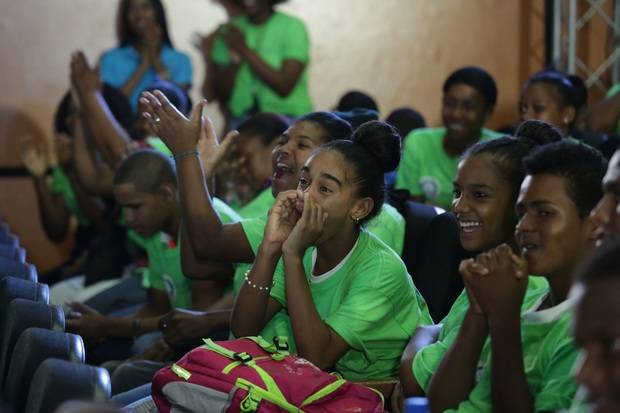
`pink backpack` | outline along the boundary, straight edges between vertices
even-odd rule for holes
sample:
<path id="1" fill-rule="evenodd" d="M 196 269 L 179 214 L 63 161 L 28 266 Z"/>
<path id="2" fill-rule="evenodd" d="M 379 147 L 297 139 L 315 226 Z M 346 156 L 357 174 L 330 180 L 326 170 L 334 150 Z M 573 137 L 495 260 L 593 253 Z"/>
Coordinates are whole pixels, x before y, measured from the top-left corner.
<path id="1" fill-rule="evenodd" d="M 270 413 L 274 412 L 316 413 L 320 412 L 329 413 L 384 413 L 382 395 L 367 387 L 347 381 L 321 370 L 305 359 L 289 354 L 286 338 L 276 337 L 272 344 L 259 337 L 246 337 L 235 340 L 216 342 L 206 338 L 204 345 L 189 352 L 174 364 L 157 372 L 152 383 L 152 395 L 159 412 L 167 413 L 182 412 L 249 412 Z"/>

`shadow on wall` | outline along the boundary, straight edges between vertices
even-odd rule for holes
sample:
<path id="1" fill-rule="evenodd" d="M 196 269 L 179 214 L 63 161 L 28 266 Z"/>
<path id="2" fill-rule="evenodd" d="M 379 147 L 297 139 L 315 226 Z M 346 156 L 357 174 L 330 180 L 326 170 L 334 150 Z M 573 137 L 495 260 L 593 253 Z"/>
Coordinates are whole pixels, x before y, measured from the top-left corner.
<path id="1" fill-rule="evenodd" d="M 47 145 L 48 140 L 44 131 L 31 115 L 22 110 L 16 108 L 0 107 L 0 215 L 11 227 L 12 231 L 20 237 L 20 242 L 27 252 L 27 261 L 37 266 L 37 270 L 41 273 L 57 265 L 67 257 L 71 247 L 72 241 L 70 235 L 62 244 L 55 244 L 48 240 L 42 228 L 40 220 L 36 194 L 32 180 L 22 165 L 20 157 L 23 142 L 27 140 L 34 140 L 42 145 Z"/>
<path id="2" fill-rule="evenodd" d="M 22 168 L 20 156 L 23 141 L 30 140 L 34 140 L 45 145 L 48 140 L 44 131 L 30 115 L 24 111 L 17 108 L 0 107 L 0 170 Z"/>

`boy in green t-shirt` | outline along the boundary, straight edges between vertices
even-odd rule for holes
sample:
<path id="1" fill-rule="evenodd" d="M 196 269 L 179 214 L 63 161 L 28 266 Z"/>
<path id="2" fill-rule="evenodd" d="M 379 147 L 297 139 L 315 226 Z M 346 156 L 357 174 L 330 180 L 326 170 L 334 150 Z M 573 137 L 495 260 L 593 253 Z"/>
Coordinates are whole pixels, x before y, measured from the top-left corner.
<path id="1" fill-rule="evenodd" d="M 603 245 L 581 270 L 577 290 L 580 295 L 576 308 L 573 330 L 575 339 L 582 349 L 581 357 L 576 370 L 576 379 L 582 386 L 578 392 L 570 412 L 620 412 L 620 322 L 620 302 L 618 298 L 620 291 L 620 244 L 616 241 Z"/>
<path id="2" fill-rule="evenodd" d="M 576 368 L 576 377 L 581 386 L 570 410 L 571 413 L 590 412 L 595 406 L 604 411 L 618 411 L 620 407 L 620 366 L 618 362 L 618 338 L 620 334 L 620 325 L 618 321 L 620 314 L 618 304 L 620 265 L 618 261 L 620 250 L 618 243 L 620 236 L 620 212 L 618 208 L 620 197 L 620 151 L 616 150 L 609 163 L 608 169 L 602 183 L 604 193 L 603 198 L 591 215 L 598 226 L 597 245 L 601 250 L 581 271 L 580 284 L 581 297 L 577 307 L 573 332 L 578 343 L 582 349 L 582 357 Z"/>
<path id="3" fill-rule="evenodd" d="M 499 135 L 482 127 L 493 112 L 497 97 L 496 83 L 489 73 L 479 67 L 462 67 L 448 77 L 443 86 L 442 117 L 444 127 L 420 129 L 411 132 L 404 141 L 403 158 L 397 170 L 396 188 L 409 190 L 414 200 L 437 205 L 449 210 L 452 200 L 452 182 L 455 176 L 460 156 L 467 148 L 479 141 L 493 138 Z"/>
<path id="4" fill-rule="evenodd" d="M 220 281 L 190 281 L 184 277 L 181 267 L 180 251 L 177 243 L 181 222 L 181 217 L 174 164 L 168 157 L 154 150 L 139 150 L 128 156 L 118 167 L 114 180 L 114 195 L 119 205 L 123 207 L 126 225 L 144 238 L 149 262 L 149 266 L 146 280 L 148 284 L 147 301 L 132 317 L 115 317 L 103 316 L 84 304 L 76 303 L 69 304 L 73 311 L 67 321 L 67 330 L 80 334 L 90 344 L 98 344 L 111 337 L 130 338 L 158 330 L 160 318 L 173 308 L 190 308 L 202 310 L 207 308 L 221 297 L 224 287 Z M 170 352 L 170 348 L 160 347 L 160 353 L 156 357 L 162 357 Z M 206 266 L 202 269 L 206 272 L 213 271 L 211 267 Z"/>
<path id="5" fill-rule="evenodd" d="M 577 355 L 577 348 L 570 334 L 574 298 L 568 295 L 576 269 L 594 249 L 596 227 L 589 214 L 600 198 L 601 192 L 598 185 L 606 167 L 604 159 L 598 152 L 584 145 L 559 142 L 541 147 L 525 160 L 526 175 L 517 204 L 518 220 L 516 235 L 522 258 L 515 255 L 508 246 L 503 245 L 462 263 L 461 270 L 471 303 L 459 329 L 454 329 L 444 340 L 432 345 L 428 351 L 439 352 L 432 366 L 419 364 L 420 352 L 414 362 L 414 374 L 427 393 L 432 411 L 554 411 L 568 408 L 576 388 L 571 376 L 571 370 Z M 550 286 L 538 290 L 530 308 L 523 313 L 521 309 L 528 282 L 527 273 L 545 276 Z M 433 371 L 432 376 L 421 377 L 424 369 Z"/>

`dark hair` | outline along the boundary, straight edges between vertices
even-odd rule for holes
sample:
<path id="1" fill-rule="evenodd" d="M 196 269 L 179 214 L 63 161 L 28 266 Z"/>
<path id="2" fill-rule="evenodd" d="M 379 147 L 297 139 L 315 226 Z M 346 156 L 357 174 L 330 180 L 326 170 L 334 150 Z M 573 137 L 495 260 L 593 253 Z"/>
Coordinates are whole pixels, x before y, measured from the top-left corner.
<path id="1" fill-rule="evenodd" d="M 362 109 L 358 108 L 347 112 L 335 111 L 331 112 L 337 116 L 344 120 L 350 124 L 353 130 L 357 129 L 360 126 L 364 123 L 371 121 L 378 120 L 380 115 L 374 110 L 366 109 Z"/>
<path id="2" fill-rule="evenodd" d="M 601 182 L 607 168 L 607 162 L 599 151 L 587 145 L 564 140 L 540 147 L 523 160 L 527 175 L 548 174 L 564 177 L 567 183 L 567 192 L 577 208 L 581 218 L 586 217 L 596 205 L 602 196 Z"/>
<path id="3" fill-rule="evenodd" d="M 579 110 L 586 105 L 588 92 L 584 82 L 579 76 L 573 75 L 568 75 L 562 72 L 554 70 L 543 70 L 532 75 L 526 83 L 526 85 L 541 83 L 551 86 L 559 103 L 563 107 L 569 106 Z"/>
<path id="4" fill-rule="evenodd" d="M 341 118 L 329 112 L 320 112 L 312 112 L 297 119 L 295 123 L 304 121 L 311 122 L 323 129 L 325 133 L 324 140 L 326 143 L 336 139 L 349 139 L 353 132 L 350 124 Z"/>
<path id="5" fill-rule="evenodd" d="M 166 97 L 179 111 L 185 115 L 188 115 L 191 111 L 191 100 L 186 91 L 175 83 L 158 78 L 155 82 L 143 90 L 143 92 L 152 92 L 159 89 Z"/>
<path id="6" fill-rule="evenodd" d="M 406 107 L 398 108 L 392 111 L 385 120 L 385 122 L 395 127 L 399 132 L 403 139 L 413 130 L 426 127 L 426 122 L 423 116 L 417 111 L 412 108 Z"/>
<path id="7" fill-rule="evenodd" d="M 255 138 L 259 138 L 261 142 L 264 146 L 268 146 L 284 132 L 289 127 L 289 123 L 288 119 L 280 115 L 272 113 L 261 113 L 253 116 L 242 122 L 236 130 L 240 133 Z"/>
<path id="8" fill-rule="evenodd" d="M 373 110 L 378 112 L 378 106 L 375 100 L 369 95 L 364 92 L 354 90 L 346 93 L 341 97 L 337 105 L 336 110 L 342 112 L 347 112 L 351 111 L 355 109 L 366 109 Z"/>
<path id="9" fill-rule="evenodd" d="M 164 184 L 169 184 L 177 188 L 177 182 L 175 165 L 171 158 L 158 151 L 151 149 L 140 149 L 127 156 L 119 165 L 115 174 L 113 184 L 118 185 L 130 183 L 134 185 L 140 192 L 155 194 Z"/>
<path id="10" fill-rule="evenodd" d="M 562 138 L 559 132 L 544 122 L 538 121 L 525 121 L 519 127 L 517 131 L 517 137 L 506 136 L 486 141 L 480 142 L 470 147 L 464 154 L 462 159 L 478 155 L 486 154 L 492 157 L 492 161 L 497 171 L 505 181 L 509 183 L 513 194 L 513 200 L 517 198 L 520 186 L 525 176 L 525 170 L 523 166 L 523 160 L 533 149 L 543 145 L 561 140 Z M 548 129 L 542 127 L 541 123 L 551 127 Z"/>
<path id="11" fill-rule="evenodd" d="M 379 121 L 371 121 L 360 126 L 353 134 L 351 140 L 337 140 L 325 144 L 321 148 L 335 150 L 342 154 L 353 170 L 356 178 L 357 195 L 361 198 L 369 197 L 375 202 L 372 211 L 363 219 L 362 223 L 366 222 L 378 214 L 381 209 L 385 199 L 385 190 L 384 173 L 394 170 L 399 165 L 401 149 L 401 139 L 396 129 L 387 123 Z"/>
<path id="12" fill-rule="evenodd" d="M 607 243 L 598 248 L 592 256 L 587 259 L 578 271 L 576 279 L 585 284 L 589 284 L 593 282 L 610 279 L 620 280 L 620 241 L 616 240 Z"/>
<path id="13" fill-rule="evenodd" d="M 128 11 L 131 0 L 121 0 L 119 6 L 116 19 L 117 31 L 117 36 L 120 48 L 129 45 L 135 45 L 139 39 L 137 35 L 131 31 L 128 20 Z M 148 0 L 154 10 L 156 23 L 158 24 L 162 31 L 162 39 L 163 43 L 171 47 L 173 47 L 168 30 L 165 11 L 161 0 Z"/>
<path id="14" fill-rule="evenodd" d="M 497 98 L 497 89 L 496 82 L 490 74 L 482 68 L 473 66 L 466 67 L 462 67 L 451 74 L 444 83 L 443 88 L 444 95 L 453 85 L 460 84 L 465 84 L 474 88 L 482 95 L 488 105 L 491 106 L 495 105 Z"/>
<path id="15" fill-rule="evenodd" d="M 133 117 L 130 104 L 126 96 L 116 88 L 104 83 L 102 89 L 102 95 L 112 114 L 118 123 L 127 131 L 131 130 L 133 123 Z M 68 124 L 68 118 L 72 111 L 71 104 L 71 91 L 65 93 L 57 107 L 54 117 L 54 132 L 71 135 L 70 127 Z"/>

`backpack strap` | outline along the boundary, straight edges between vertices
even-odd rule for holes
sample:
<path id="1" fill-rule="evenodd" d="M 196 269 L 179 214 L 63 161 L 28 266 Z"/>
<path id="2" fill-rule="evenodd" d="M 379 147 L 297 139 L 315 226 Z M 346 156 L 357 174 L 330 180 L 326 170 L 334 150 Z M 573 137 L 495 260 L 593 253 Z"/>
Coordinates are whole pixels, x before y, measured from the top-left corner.
<path id="1" fill-rule="evenodd" d="M 235 385 L 239 388 L 247 391 L 248 395 L 242 401 L 240 405 L 241 411 L 245 413 L 254 412 L 256 411 L 261 400 L 266 400 L 279 407 L 289 413 L 304 413 L 304 411 L 289 403 L 278 389 L 279 394 L 275 394 L 256 385 L 242 378 L 237 378 Z"/>
<path id="2" fill-rule="evenodd" d="M 343 385 L 347 383 L 347 381 L 343 379 L 339 379 L 320 389 L 311 395 L 302 402 L 301 407 L 303 407 L 312 403 L 335 392 Z"/>

